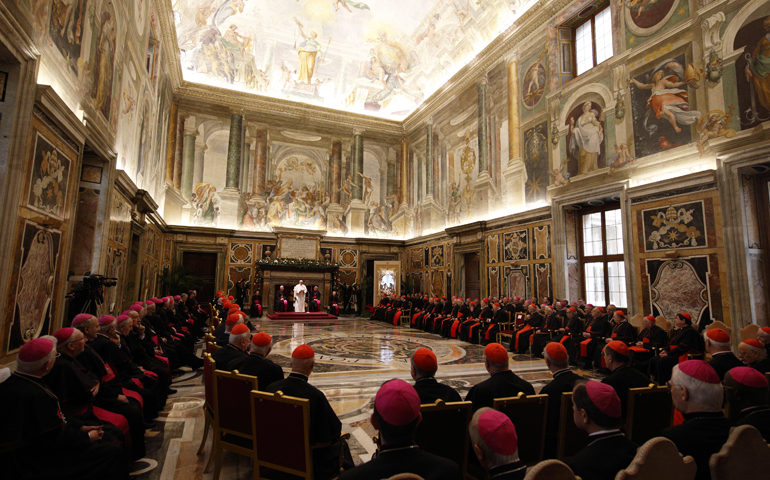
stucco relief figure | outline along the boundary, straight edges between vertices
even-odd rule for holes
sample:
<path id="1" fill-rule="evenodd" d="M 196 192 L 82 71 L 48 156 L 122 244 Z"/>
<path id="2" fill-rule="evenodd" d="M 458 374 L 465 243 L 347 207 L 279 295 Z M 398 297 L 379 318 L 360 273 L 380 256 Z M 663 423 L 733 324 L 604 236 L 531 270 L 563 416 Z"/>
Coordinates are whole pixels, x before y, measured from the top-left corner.
<path id="1" fill-rule="evenodd" d="M 633 84 L 640 89 L 651 90 L 647 105 L 648 110 L 645 119 L 645 128 L 651 136 L 657 131 L 657 125 L 647 123 L 651 112 L 658 119 L 666 118 L 677 133 L 682 132 L 681 125 L 691 125 L 697 122 L 700 117 L 700 113 L 696 111 L 691 111 L 688 101 L 688 91 L 679 87 L 693 83 L 699 79 L 686 79 L 684 70 L 681 64 L 672 61 L 660 66 L 654 73 L 650 83 L 644 84 L 633 78 L 629 78 L 629 85 Z M 672 72 L 667 76 L 667 71 Z"/>
<path id="2" fill-rule="evenodd" d="M 299 283 L 295 286 L 293 290 L 294 294 L 294 306 L 295 312 L 305 312 L 305 300 L 307 292 L 307 287 L 304 285 L 302 280 L 299 280 Z"/>
<path id="3" fill-rule="evenodd" d="M 299 45 L 299 49 L 298 53 L 299 59 L 299 69 L 298 82 L 309 84 L 311 83 L 314 72 L 317 56 L 320 52 L 321 46 L 317 39 L 317 32 L 313 31 L 306 35 L 303 29 L 303 24 L 294 18 L 300 34 L 304 39 Z"/>
<path id="4" fill-rule="evenodd" d="M 450 196 L 447 211 L 448 223 L 451 225 L 455 225 L 460 223 L 460 216 L 462 196 L 459 186 L 456 182 L 452 182 L 449 188 Z"/>
<path id="5" fill-rule="evenodd" d="M 55 260 L 53 240 L 51 234 L 38 229 L 30 245 L 28 254 L 19 274 L 20 282 L 17 298 L 26 300 L 18 303 L 20 323 L 20 331 L 22 338 L 26 342 L 38 336 L 45 312 L 48 307 L 53 287 Z"/>
<path id="6" fill-rule="evenodd" d="M 765 109 L 770 110 L 770 15 L 764 19 L 763 24 L 764 29 L 767 33 L 759 41 L 751 53 L 745 55 L 750 56 L 745 71 L 746 77 L 751 86 L 752 90 L 759 102 Z"/>
<path id="7" fill-rule="evenodd" d="M 711 111 L 702 117 L 698 123 L 698 138 L 696 145 L 700 153 L 700 157 L 705 156 L 705 145 L 709 140 L 723 136 L 730 138 L 736 135 L 736 131 L 728 127 L 729 119 L 732 117 L 734 105 L 728 106 L 728 113 L 718 110 Z"/>
<path id="8" fill-rule="evenodd" d="M 598 169 L 598 158 L 601 152 L 601 146 L 604 138 L 603 127 L 599 119 L 598 112 L 592 108 L 593 104 L 589 101 L 584 103 L 583 108 L 583 112 L 576 122 L 574 118 L 570 118 L 570 131 L 571 137 L 569 145 L 570 153 L 578 159 L 578 175 L 586 173 Z"/>

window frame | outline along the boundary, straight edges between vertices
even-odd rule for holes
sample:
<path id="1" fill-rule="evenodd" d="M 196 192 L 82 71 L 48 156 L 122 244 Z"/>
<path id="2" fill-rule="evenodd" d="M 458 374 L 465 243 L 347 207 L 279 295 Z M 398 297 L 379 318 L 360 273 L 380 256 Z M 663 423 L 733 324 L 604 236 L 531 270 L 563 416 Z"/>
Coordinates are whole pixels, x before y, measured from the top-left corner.
<path id="1" fill-rule="evenodd" d="M 587 298 L 587 294 L 585 268 L 585 264 L 602 262 L 604 275 L 604 286 L 605 306 L 610 304 L 609 262 L 623 262 L 625 265 L 626 248 L 625 235 L 623 235 L 623 254 L 608 254 L 608 249 L 606 223 L 606 212 L 617 210 L 621 210 L 621 231 L 625 223 L 620 202 L 613 202 L 599 207 L 595 207 L 579 210 L 578 227 L 577 238 L 580 251 L 578 257 L 581 279 L 580 289 L 582 298 Z M 586 256 L 584 253 L 584 245 L 585 241 L 584 236 L 583 217 L 595 213 L 601 213 L 602 251 L 602 255 L 596 255 Z M 626 305 L 617 308 L 628 308 L 628 289 L 626 289 Z M 626 280 L 628 270 L 625 268 L 626 274 Z"/>
<path id="2" fill-rule="evenodd" d="M 611 8 L 609 3 L 603 7 L 596 10 L 589 16 L 573 27 L 571 28 L 572 34 L 572 57 L 573 79 L 587 73 L 592 69 L 609 60 L 615 55 L 613 47 L 613 54 L 602 62 L 597 64 L 596 31 L 595 17 L 605 10 Z M 593 66 L 587 70 L 581 73 L 578 73 L 577 64 L 577 29 L 588 22 L 591 22 L 591 36 L 592 58 Z M 612 24 L 612 14 L 610 10 L 610 24 Z M 614 37 L 611 29 L 610 32 L 614 44 Z"/>

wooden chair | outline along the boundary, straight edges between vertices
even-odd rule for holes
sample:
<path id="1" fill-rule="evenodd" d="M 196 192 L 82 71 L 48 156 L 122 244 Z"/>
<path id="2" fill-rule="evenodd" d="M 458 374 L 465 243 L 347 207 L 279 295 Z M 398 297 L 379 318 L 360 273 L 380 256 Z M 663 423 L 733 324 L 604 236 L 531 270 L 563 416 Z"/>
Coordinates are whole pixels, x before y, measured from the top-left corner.
<path id="1" fill-rule="evenodd" d="M 206 349 L 206 353 L 211 354 L 212 354 L 216 351 L 221 348 L 220 346 L 213 342 L 206 341 L 208 342 L 205 343 Z"/>
<path id="2" fill-rule="evenodd" d="M 260 426 L 252 425 L 254 437 L 256 441 L 256 459 L 252 476 L 254 480 L 274 477 L 276 471 L 286 473 L 309 480 L 313 478 L 313 466 L 311 449 L 309 441 L 309 400 L 283 395 L 281 391 L 274 393 L 251 391 L 250 398 L 252 417 L 260 419 Z M 277 439 L 277 432 L 280 432 L 280 443 Z"/>
<path id="3" fill-rule="evenodd" d="M 715 321 L 705 327 L 705 330 L 709 330 L 711 329 L 718 328 L 723 330 L 730 335 L 731 335 L 732 329 L 722 322 L 720 321 Z"/>
<path id="4" fill-rule="evenodd" d="M 505 329 L 502 324 L 497 335 L 497 342 L 502 344 L 503 338 L 508 338 L 509 343 L 513 340 L 513 336 L 517 330 L 523 327 L 525 320 L 525 314 L 521 313 L 514 313 L 512 322 L 510 322 L 505 324 Z"/>
<path id="5" fill-rule="evenodd" d="M 216 436 L 216 429 L 214 423 L 214 414 L 213 410 L 214 402 L 214 382 L 213 373 L 216 369 L 216 363 L 208 352 L 203 354 L 204 366 L 203 372 L 204 378 L 204 391 L 205 395 L 204 400 L 204 430 L 199 448 L 196 455 L 200 455 L 203 451 L 208 434 L 209 427 L 213 429 Z M 203 473 L 208 473 L 214 454 L 210 454 Z"/>
<path id="6" fill-rule="evenodd" d="M 548 406 L 548 395 L 543 394 L 530 396 L 521 393 L 516 397 L 494 399 L 493 408 L 507 415 L 511 420 L 516 429 L 519 439 L 519 457 L 526 465 L 534 465 L 543 459 Z"/>
<path id="7" fill-rule="evenodd" d="M 760 329 L 759 325 L 755 324 L 751 324 L 741 329 L 739 329 L 739 333 L 740 341 L 743 342 L 748 339 L 752 338 L 756 338 L 757 333 Z"/>
<path id="8" fill-rule="evenodd" d="M 211 455 L 215 457 L 214 480 L 218 480 L 221 469 L 222 450 L 228 450 L 251 458 L 254 464 L 256 460 L 255 456 L 253 424 L 255 424 L 250 405 L 249 392 L 258 388 L 257 378 L 253 376 L 241 375 L 237 371 L 230 372 L 218 370 L 214 370 L 214 423 L 214 442 Z"/>
<path id="9" fill-rule="evenodd" d="M 662 316 L 658 316 L 657 318 L 656 316 L 656 325 L 663 329 L 664 331 L 668 332 L 669 336 L 670 337 L 671 337 L 672 331 L 672 326 L 671 322 L 666 319 Z"/>
<path id="10" fill-rule="evenodd" d="M 641 314 L 635 314 L 629 321 L 629 323 L 633 326 L 637 328 L 637 334 L 642 327 L 642 322 L 644 318 L 645 317 Z"/>
<path id="11" fill-rule="evenodd" d="M 566 461 L 573 457 L 588 444 L 588 434 L 576 426 L 573 419 L 573 411 L 572 392 L 564 392 L 562 394 L 558 435 L 557 452 L 557 459 Z"/>
<path id="12" fill-rule="evenodd" d="M 691 456 L 682 457 L 672 440 L 662 437 L 656 437 L 649 440 L 640 447 L 631 464 L 616 475 L 615 480 L 659 480 L 663 478 L 670 480 L 693 480 L 696 474 L 697 466 Z"/>
<path id="13" fill-rule="evenodd" d="M 469 447 L 469 433 L 468 428 L 472 415 L 472 403 L 467 401 L 446 403 L 439 399 L 433 404 L 427 404 L 421 405 L 422 420 L 415 431 L 415 441 L 421 450 L 452 460 L 461 468 L 463 477 L 466 476 Z"/>
<path id="14" fill-rule="evenodd" d="M 532 467 L 528 468 L 526 475 L 523 480 L 580 480 L 581 477 L 576 476 L 568 466 L 561 461 L 552 459 L 543 461 Z"/>
<path id="15" fill-rule="evenodd" d="M 647 387 L 629 389 L 626 425 L 626 436 L 639 446 L 658 435 L 660 431 L 672 425 L 673 421 L 674 409 L 669 389 L 665 386 L 656 386 L 652 384 Z"/>
<path id="16" fill-rule="evenodd" d="M 733 429 L 727 441 L 719 452 L 711 456 L 709 463 L 712 480 L 741 480 L 753 478 L 764 478 L 767 473 L 767 468 L 770 463 L 770 447 L 755 427 L 748 425 L 744 425 Z"/>
<path id="17" fill-rule="evenodd" d="M 403 308 L 399 319 L 399 326 L 401 326 L 410 327 L 411 321 L 411 314 L 412 310 L 411 308 L 407 310 Z"/>

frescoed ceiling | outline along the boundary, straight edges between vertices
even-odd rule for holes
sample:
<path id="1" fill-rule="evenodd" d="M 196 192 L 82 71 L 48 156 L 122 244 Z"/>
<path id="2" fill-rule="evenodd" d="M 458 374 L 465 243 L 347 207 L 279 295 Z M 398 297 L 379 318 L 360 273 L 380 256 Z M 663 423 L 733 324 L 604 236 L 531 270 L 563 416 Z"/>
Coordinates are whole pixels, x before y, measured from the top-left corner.
<path id="1" fill-rule="evenodd" d="M 397 120 L 403 119 L 535 3 L 534 0 L 172 0 L 183 78 L 188 81 Z"/>

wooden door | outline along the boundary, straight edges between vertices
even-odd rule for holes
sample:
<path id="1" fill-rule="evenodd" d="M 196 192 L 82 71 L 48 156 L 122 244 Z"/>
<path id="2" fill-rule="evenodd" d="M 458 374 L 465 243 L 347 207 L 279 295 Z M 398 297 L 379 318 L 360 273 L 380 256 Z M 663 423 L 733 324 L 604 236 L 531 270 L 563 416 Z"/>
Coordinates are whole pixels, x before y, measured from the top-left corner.
<path id="1" fill-rule="evenodd" d="M 473 299 L 480 298 L 481 294 L 480 261 L 480 255 L 477 253 L 469 253 L 464 255 L 465 275 L 465 297 Z"/>
<path id="2" fill-rule="evenodd" d="M 198 303 L 210 302 L 216 291 L 216 279 L 217 253 L 211 252 L 183 252 L 183 265 L 202 280 L 200 288 L 198 288 L 197 293 Z M 181 292 L 171 292 L 176 295 Z"/>

